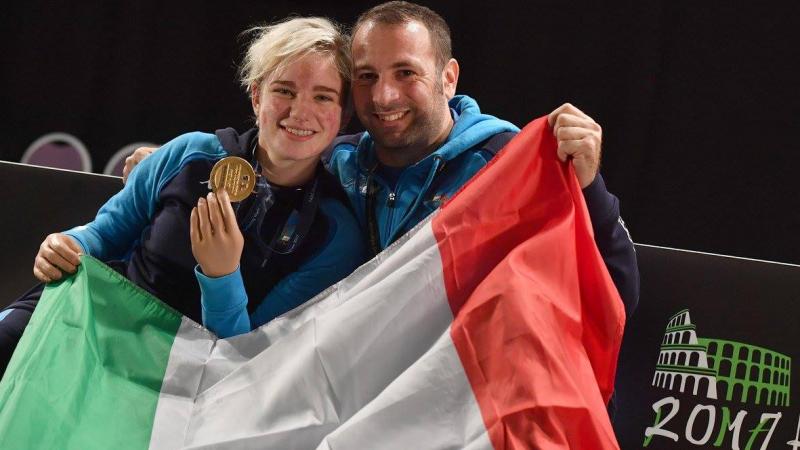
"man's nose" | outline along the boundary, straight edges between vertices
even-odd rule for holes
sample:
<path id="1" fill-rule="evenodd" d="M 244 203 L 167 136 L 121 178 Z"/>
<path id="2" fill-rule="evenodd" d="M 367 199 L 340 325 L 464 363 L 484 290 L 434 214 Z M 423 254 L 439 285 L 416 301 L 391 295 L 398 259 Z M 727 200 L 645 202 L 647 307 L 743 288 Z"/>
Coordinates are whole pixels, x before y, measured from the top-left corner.
<path id="1" fill-rule="evenodd" d="M 373 90 L 373 103 L 378 106 L 387 107 L 391 106 L 400 98 L 398 86 L 396 84 L 391 78 L 383 77 L 375 83 Z"/>

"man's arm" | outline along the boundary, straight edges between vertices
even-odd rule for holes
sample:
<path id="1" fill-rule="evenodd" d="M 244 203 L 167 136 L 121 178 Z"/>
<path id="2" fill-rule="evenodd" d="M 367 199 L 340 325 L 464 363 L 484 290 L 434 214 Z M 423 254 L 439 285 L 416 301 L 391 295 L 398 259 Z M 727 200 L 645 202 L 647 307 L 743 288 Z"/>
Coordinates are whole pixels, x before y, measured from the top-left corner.
<path id="1" fill-rule="evenodd" d="M 133 168 L 155 151 L 159 148 L 153 147 L 139 147 L 129 156 L 125 160 L 125 164 L 123 168 L 123 172 L 122 176 L 123 184 L 127 183 L 128 178 Z"/>
<path id="2" fill-rule="evenodd" d="M 607 191 L 602 175 L 597 174 L 592 182 L 583 191 L 592 224 L 595 242 L 625 306 L 626 316 L 630 318 L 638 303 L 639 293 L 639 274 L 636 254 L 632 239 L 620 215 L 619 201 L 616 196 Z"/>
<path id="3" fill-rule="evenodd" d="M 565 103 L 550 114 L 548 120 L 558 143 L 557 155 L 561 161 L 571 160 L 584 195 L 591 220 L 597 246 L 625 305 L 626 315 L 630 317 L 638 303 L 639 291 L 639 272 L 633 243 L 620 215 L 619 202 L 617 198 L 607 191 L 604 181 L 599 173 L 602 138 L 602 128 L 593 119 L 571 104 Z"/>
<path id="4" fill-rule="evenodd" d="M 602 129 L 599 124 L 576 107 L 569 103 L 565 103 L 548 115 L 548 121 L 558 142 L 557 154 L 560 160 L 564 162 L 571 158 L 581 188 L 584 189 L 593 181 L 599 170 L 602 139 Z"/>

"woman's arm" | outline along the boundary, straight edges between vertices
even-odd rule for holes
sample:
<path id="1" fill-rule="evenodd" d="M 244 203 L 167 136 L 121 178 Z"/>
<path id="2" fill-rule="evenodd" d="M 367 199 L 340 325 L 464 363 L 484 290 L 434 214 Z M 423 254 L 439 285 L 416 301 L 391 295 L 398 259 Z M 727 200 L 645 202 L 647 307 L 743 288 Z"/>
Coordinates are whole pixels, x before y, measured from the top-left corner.
<path id="1" fill-rule="evenodd" d="M 304 303 L 332 285 L 349 275 L 367 260 L 365 239 L 355 218 L 347 207 L 337 201 L 323 198 L 320 203 L 320 212 L 324 214 L 328 221 L 328 231 L 325 243 L 319 251 L 300 265 L 297 270 L 284 278 L 273 288 L 262 302 L 257 306 L 250 318 L 253 329 Z"/>
<path id="2" fill-rule="evenodd" d="M 77 267 L 80 263 L 80 256 L 82 250 L 75 240 L 65 234 L 59 233 L 55 233 L 47 236 L 41 245 L 35 258 L 33 272 L 35 277 L 41 281 L 47 283 L 61 279 L 64 273 L 74 273 Z"/>
<path id="3" fill-rule="evenodd" d="M 212 157 L 222 151 L 216 138 L 211 134 L 194 132 L 179 136 L 166 144 L 157 152 L 140 163 L 130 175 L 123 189 L 104 204 L 93 221 L 85 225 L 63 232 L 77 241 L 85 253 L 104 261 L 123 258 L 141 237 L 143 231 L 148 227 L 158 205 L 160 191 L 182 168 L 184 164 L 194 158 L 205 158 Z"/>
<path id="4" fill-rule="evenodd" d="M 247 311 L 248 300 L 239 268 L 244 239 L 236 221 L 235 215 L 227 193 L 223 188 L 218 196 L 213 193 L 208 194 L 207 198 L 200 198 L 190 217 L 190 235 L 192 252 L 198 263 L 195 271 L 201 291 L 202 318 L 205 326 L 222 338 L 249 332 L 251 327 Z"/>
<path id="5" fill-rule="evenodd" d="M 247 312 L 248 299 L 238 266 L 238 256 L 235 264 L 231 265 L 232 259 L 218 271 L 222 276 L 216 278 L 207 276 L 204 265 L 196 274 L 201 287 L 203 318 L 204 325 L 222 338 L 230 337 L 246 333 L 264 324 L 278 316 L 304 303 L 325 289 L 348 275 L 367 259 L 365 245 L 356 220 L 345 206 L 333 200 L 323 199 L 320 204 L 321 213 L 325 214 L 329 225 L 325 243 L 321 249 L 300 265 L 296 271 L 288 275 L 278 282 L 256 308 L 252 316 Z M 200 228 L 198 206 L 198 220 L 192 222 L 195 228 Z M 202 256 L 195 254 L 199 262 Z"/>

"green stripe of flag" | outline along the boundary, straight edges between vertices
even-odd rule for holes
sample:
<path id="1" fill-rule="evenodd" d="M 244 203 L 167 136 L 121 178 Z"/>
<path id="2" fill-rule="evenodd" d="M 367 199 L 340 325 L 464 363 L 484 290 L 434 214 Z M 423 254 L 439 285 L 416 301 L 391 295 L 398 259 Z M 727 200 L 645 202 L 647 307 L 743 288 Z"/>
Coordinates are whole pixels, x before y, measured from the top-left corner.
<path id="1" fill-rule="evenodd" d="M 146 449 L 149 444 L 154 416 L 171 348 L 181 321 L 181 315 L 94 258 L 84 256 L 76 274 L 59 283 L 47 287 L 17 348 L 0 385 L 0 449 L 93 449 Z"/>

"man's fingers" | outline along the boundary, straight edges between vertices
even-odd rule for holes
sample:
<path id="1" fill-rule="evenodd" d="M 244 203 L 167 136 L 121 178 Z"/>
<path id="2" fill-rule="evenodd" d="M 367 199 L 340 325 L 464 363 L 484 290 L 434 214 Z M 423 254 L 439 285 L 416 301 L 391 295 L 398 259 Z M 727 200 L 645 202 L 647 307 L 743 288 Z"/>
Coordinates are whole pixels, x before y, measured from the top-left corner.
<path id="1" fill-rule="evenodd" d="M 152 153 L 157 150 L 157 148 L 151 147 L 139 147 L 129 156 L 125 160 L 125 164 L 123 168 L 123 183 L 127 183 L 127 179 L 134 167 L 147 157 Z"/>
<path id="2" fill-rule="evenodd" d="M 564 103 L 553 111 L 548 115 L 548 122 L 551 127 L 554 125 L 558 117 L 563 114 L 567 114 L 581 117 L 591 119 L 588 115 L 570 103 Z"/>
<path id="3" fill-rule="evenodd" d="M 569 155 L 565 150 L 562 145 L 559 144 L 557 148 L 557 155 L 558 159 L 562 162 L 566 162 L 569 157 Z"/>
<path id="4" fill-rule="evenodd" d="M 590 118 L 565 113 L 558 116 L 553 125 L 553 130 L 556 134 L 560 128 L 567 127 L 577 127 L 600 132 L 602 127 Z"/>
<path id="5" fill-rule="evenodd" d="M 561 127 L 554 133 L 558 141 L 575 140 L 579 140 L 583 139 L 588 136 L 592 136 L 598 139 L 600 139 L 599 133 L 597 131 L 581 127 L 565 126 L 567 127 Z"/>
<path id="6" fill-rule="evenodd" d="M 234 210 L 233 210 L 229 195 L 225 189 L 221 189 L 218 198 L 220 202 L 221 210 L 223 217 L 226 231 L 230 232 L 238 227 Z"/>
<path id="7" fill-rule="evenodd" d="M 565 161 L 569 158 L 574 158 L 587 151 L 585 143 L 581 140 L 570 140 L 568 141 L 560 141 L 558 144 L 558 148 L 557 152 L 558 156 L 561 161 Z"/>
<path id="8" fill-rule="evenodd" d="M 562 153 L 568 157 L 572 157 L 591 156 L 594 145 L 592 141 L 595 137 L 589 135 L 581 139 L 559 141 L 558 146 L 558 151 L 559 155 Z M 562 159 L 563 162 L 566 159 Z M 559 156 L 560 160 L 561 156 Z"/>
<path id="9" fill-rule="evenodd" d="M 599 166 L 602 141 L 602 127 L 582 111 L 569 103 L 565 103 L 552 112 L 548 117 L 548 121 L 558 142 L 557 153 L 558 158 L 563 162 L 571 159 L 581 188 L 588 186 L 596 176 Z"/>
<path id="10" fill-rule="evenodd" d="M 558 117 L 562 114 L 566 112 L 571 108 L 575 108 L 569 103 L 564 103 L 553 111 L 548 115 L 548 124 L 553 127 Z"/>

